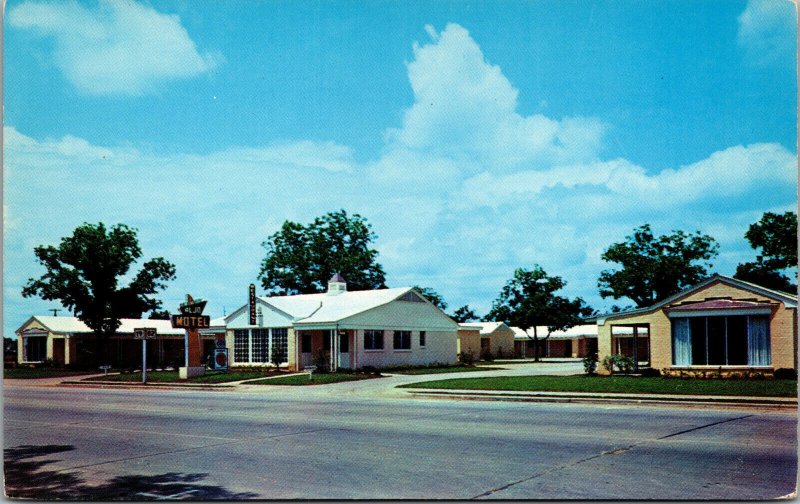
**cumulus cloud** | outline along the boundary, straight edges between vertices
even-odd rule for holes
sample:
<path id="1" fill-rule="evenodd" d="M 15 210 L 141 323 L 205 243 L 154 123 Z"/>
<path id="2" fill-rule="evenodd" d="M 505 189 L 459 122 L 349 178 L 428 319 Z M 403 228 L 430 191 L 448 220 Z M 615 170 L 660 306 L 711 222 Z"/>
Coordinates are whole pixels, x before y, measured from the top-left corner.
<path id="1" fill-rule="evenodd" d="M 750 61 L 760 66 L 767 66 L 779 63 L 789 63 L 794 69 L 797 26 L 797 17 L 796 4 L 788 0 L 749 0 L 745 9 L 738 18 L 739 27 L 737 35 L 737 41 L 744 50 Z"/>
<path id="2" fill-rule="evenodd" d="M 149 7 L 132 1 L 114 0 L 101 0 L 97 8 L 89 9 L 74 1 L 62 3 L 40 2 L 31 1 L 18 5 L 8 12 L 9 26 L 54 39 L 54 62 L 66 79 L 82 92 L 94 95 L 138 95 L 151 92 L 162 82 L 197 76 L 208 71 L 221 61 L 221 56 L 209 53 L 201 54 L 176 15 L 162 14 Z"/>
<path id="3" fill-rule="evenodd" d="M 424 45 L 414 44 L 414 60 L 407 64 L 409 80 L 415 97 L 415 103 L 405 111 L 402 127 L 387 131 L 388 143 L 412 150 L 421 150 L 459 160 L 480 161 L 483 166 L 498 170 L 512 169 L 521 165 L 540 168 L 556 163 L 591 160 L 598 156 L 605 127 L 598 119 L 577 117 L 556 120 L 540 115 L 523 116 L 517 112 L 517 91 L 498 67 L 487 62 L 480 48 L 464 27 L 450 23 L 440 34 L 429 26 L 427 30 L 433 41 Z"/>

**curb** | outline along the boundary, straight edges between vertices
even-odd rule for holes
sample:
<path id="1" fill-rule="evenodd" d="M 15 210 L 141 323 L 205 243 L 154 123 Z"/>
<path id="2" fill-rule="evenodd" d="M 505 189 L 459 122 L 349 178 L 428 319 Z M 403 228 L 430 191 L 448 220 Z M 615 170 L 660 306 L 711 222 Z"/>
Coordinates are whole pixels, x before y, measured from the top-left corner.
<path id="1" fill-rule="evenodd" d="M 798 402 L 796 398 L 768 397 L 761 398 L 755 397 L 696 396 L 662 396 L 630 394 L 607 394 L 603 396 L 547 392 L 521 393 L 506 393 L 499 391 L 449 391 L 430 389 L 403 388 L 404 391 L 413 396 L 444 399 L 522 402 L 588 403 L 634 404 L 648 405 L 652 404 L 685 405 L 704 405 L 753 407 L 798 408 Z"/>
<path id="2" fill-rule="evenodd" d="M 227 390 L 234 389 L 236 385 L 226 384 L 187 384 L 165 383 L 151 383 L 145 384 L 133 382 L 120 382 L 98 381 L 87 382 L 85 381 L 64 381 L 55 386 L 65 386 L 77 388 L 92 388 L 109 389 L 113 388 L 132 389 L 161 389 L 184 390 Z"/>

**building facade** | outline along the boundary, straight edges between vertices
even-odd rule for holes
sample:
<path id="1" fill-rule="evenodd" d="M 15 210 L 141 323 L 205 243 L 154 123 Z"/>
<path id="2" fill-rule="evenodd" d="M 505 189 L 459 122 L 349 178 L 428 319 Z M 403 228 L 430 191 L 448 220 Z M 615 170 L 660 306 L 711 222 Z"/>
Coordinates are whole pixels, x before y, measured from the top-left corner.
<path id="1" fill-rule="evenodd" d="M 597 317 L 599 359 L 616 352 L 633 357 L 635 348 L 638 360 L 643 362 L 641 341 L 646 339 L 649 365 L 667 374 L 701 374 L 706 373 L 733 374 L 753 371 L 768 374 L 779 368 L 797 369 L 797 296 L 764 288 L 751 283 L 719 275 L 715 275 L 705 281 L 652 306 Z M 635 330 L 640 345 L 620 344 L 621 337 L 615 332 L 621 328 Z M 649 337 L 638 337 L 644 333 Z"/>
<path id="2" fill-rule="evenodd" d="M 400 288 L 363 291 L 348 291 L 345 280 L 337 274 L 330 280 L 326 293 L 286 296 L 256 297 L 253 308 L 248 303 L 224 318 L 227 345 L 232 351 L 230 363 L 232 367 L 254 367 L 277 364 L 293 370 L 322 366 L 332 370 L 345 369 L 378 368 L 407 365 L 423 365 L 435 363 L 454 363 L 456 359 L 458 324 L 411 288 Z"/>

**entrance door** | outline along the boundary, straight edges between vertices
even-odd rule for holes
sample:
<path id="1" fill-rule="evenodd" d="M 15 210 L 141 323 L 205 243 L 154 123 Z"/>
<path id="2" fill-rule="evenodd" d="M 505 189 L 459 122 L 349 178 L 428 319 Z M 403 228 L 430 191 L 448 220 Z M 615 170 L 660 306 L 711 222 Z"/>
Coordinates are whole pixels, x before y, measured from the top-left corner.
<path id="1" fill-rule="evenodd" d="M 64 366 L 65 362 L 65 339 L 53 339 L 53 361 L 56 366 Z"/>
<path id="2" fill-rule="evenodd" d="M 309 333 L 301 333 L 300 337 L 301 355 L 301 366 L 304 367 L 309 366 L 313 364 L 312 343 L 312 335 Z"/>
<path id="3" fill-rule="evenodd" d="M 339 367 L 344 368 L 351 369 L 349 348 L 350 346 L 349 335 L 346 331 L 345 333 L 339 335 Z"/>

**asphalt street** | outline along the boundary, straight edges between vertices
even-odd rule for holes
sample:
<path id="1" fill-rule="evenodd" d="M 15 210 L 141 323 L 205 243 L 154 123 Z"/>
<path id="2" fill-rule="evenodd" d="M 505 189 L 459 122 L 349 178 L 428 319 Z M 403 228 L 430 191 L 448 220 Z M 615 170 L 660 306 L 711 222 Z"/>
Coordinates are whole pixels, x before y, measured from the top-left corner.
<path id="1" fill-rule="evenodd" d="M 221 391 L 179 390 L 142 390 L 16 386 L 4 386 L 4 435 L 6 487 L 7 495 L 43 499 L 63 498 L 128 499 L 426 499 L 769 499 L 795 492 L 797 467 L 797 415 L 795 410 L 776 410 L 464 401 L 407 398 L 392 391 L 393 379 L 311 387 L 250 387 Z"/>

